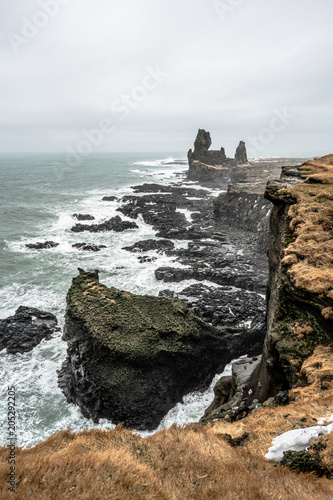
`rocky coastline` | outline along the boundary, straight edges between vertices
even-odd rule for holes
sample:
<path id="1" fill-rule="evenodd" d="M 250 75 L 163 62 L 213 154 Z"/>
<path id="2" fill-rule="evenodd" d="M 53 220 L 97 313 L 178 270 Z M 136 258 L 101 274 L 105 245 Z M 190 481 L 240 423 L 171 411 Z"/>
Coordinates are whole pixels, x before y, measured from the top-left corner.
<path id="1" fill-rule="evenodd" d="M 96 422 L 101 418 L 111 418 L 120 425 L 113 431 L 104 432 L 95 429 L 78 434 L 62 431 L 30 450 L 19 450 L 21 473 L 19 487 L 37 496 L 82 498 L 87 490 L 96 497 L 139 498 L 167 498 L 171 483 L 175 498 L 214 495 L 221 499 L 242 482 L 241 491 L 249 497 L 268 498 L 274 490 L 285 498 L 331 499 L 333 470 L 333 433 L 329 433 L 333 401 L 333 277 L 332 271 L 333 154 L 294 166 L 284 165 L 280 179 L 264 182 L 265 176 L 273 178 L 277 165 L 267 169 L 267 164 L 227 165 L 220 181 L 224 192 L 214 196 L 206 190 L 174 183 L 166 188 L 152 183 L 134 187 L 133 195 L 122 198 L 119 211 L 134 221 L 140 217 L 155 230 L 155 239 L 138 241 L 122 250 L 135 253 L 142 264 L 151 257 L 150 251 L 165 253 L 174 260 L 174 266 L 155 269 L 155 277 L 170 286 L 157 296 L 142 296 L 102 285 L 97 272 L 80 270 L 68 293 L 64 339 L 68 345 L 67 357 L 59 374 L 59 384 L 69 401 L 76 403 L 84 414 Z M 180 428 L 173 426 L 144 439 L 124 427 L 152 430 L 165 412 L 189 390 L 206 387 L 213 374 L 233 358 L 243 354 L 249 356 L 233 364 L 231 376 L 222 377 L 214 387 L 215 398 L 199 423 Z M 294 432 L 314 433 L 313 440 L 287 451 L 278 468 L 264 457 L 274 456 L 272 438 Z M 44 312 L 18 310 L 15 317 L 1 321 L 1 330 L 15 328 L 20 317 L 34 330 L 36 319 L 56 322 Z M 93 225 L 93 231 L 125 230 L 120 217 L 105 227 Z M 180 292 L 172 291 L 172 283 L 191 278 L 197 281 Z M 35 481 L 36 465 L 41 463 L 45 482 Z M 185 245 L 177 248 L 172 239 L 183 240 Z M 77 220 L 93 220 L 86 213 Z M 0 452 L 5 458 L 7 450 L 2 448 Z"/>
<path id="2" fill-rule="evenodd" d="M 85 415 L 96 421 L 101 417 L 137 429 L 154 429 L 169 409 L 173 407 L 186 393 L 207 387 L 212 377 L 230 361 L 243 355 L 260 356 L 266 333 L 266 312 L 265 297 L 268 272 L 266 249 L 268 238 L 268 224 L 272 207 L 271 201 L 264 198 L 264 180 L 268 171 L 271 176 L 276 172 L 276 165 L 270 168 L 246 163 L 246 168 L 226 159 L 225 165 L 229 177 L 237 181 L 216 197 L 207 189 L 178 182 L 165 186 L 153 183 L 134 186 L 132 195 L 123 197 L 118 211 L 134 221 L 140 217 L 155 230 L 155 239 L 139 241 L 122 250 L 137 253 L 140 263 L 154 260 L 148 253 L 152 250 L 164 253 L 173 259 L 175 266 L 155 268 L 155 278 L 166 283 L 169 287 L 159 293 L 157 300 L 172 300 L 193 312 L 198 321 L 203 320 L 215 338 L 215 345 L 206 371 L 201 370 L 200 358 L 205 359 L 206 354 L 198 354 L 196 359 L 198 376 L 185 376 L 192 371 L 184 361 L 178 366 L 176 353 L 164 359 L 162 367 L 159 352 L 145 361 L 131 360 L 132 342 L 129 334 L 127 356 L 117 354 L 113 332 L 124 330 L 116 323 L 105 327 L 105 333 L 113 347 L 109 353 L 105 351 L 106 346 L 97 344 L 94 331 L 72 305 L 74 283 L 86 279 L 87 283 L 79 286 L 93 303 L 91 314 L 96 318 L 103 316 L 102 311 L 109 304 L 100 305 L 101 299 L 92 295 L 87 282 L 96 290 L 103 289 L 106 296 L 112 292 L 99 283 L 98 274 L 85 273 L 82 269 L 74 281 L 67 298 L 68 305 L 63 339 L 68 342 L 68 356 L 59 375 L 59 384 L 69 401 L 77 403 Z M 217 152 L 208 152 L 211 136 L 200 129 L 195 145 L 195 158 L 211 154 L 210 163 L 217 161 Z M 193 280 L 197 281 L 176 294 L 172 289 L 172 283 L 179 282 Z M 112 229 L 101 225 L 79 225 L 80 230 L 102 231 Z M 242 141 L 236 155 L 238 159 L 247 157 L 245 145 Z M 119 385 L 116 380 L 112 366 L 118 372 L 127 373 Z M 176 248 L 171 239 L 184 240 L 186 247 Z M 106 370 L 115 384 L 104 384 Z M 82 310 L 87 311 L 86 297 L 81 295 Z M 143 328 L 140 339 L 150 338 L 150 333 Z M 165 335 L 163 329 L 156 332 L 162 339 Z M 113 297 L 109 314 L 113 319 Z M 187 178 L 191 179 L 191 158 Z M 126 396 L 122 387 L 127 386 Z"/>

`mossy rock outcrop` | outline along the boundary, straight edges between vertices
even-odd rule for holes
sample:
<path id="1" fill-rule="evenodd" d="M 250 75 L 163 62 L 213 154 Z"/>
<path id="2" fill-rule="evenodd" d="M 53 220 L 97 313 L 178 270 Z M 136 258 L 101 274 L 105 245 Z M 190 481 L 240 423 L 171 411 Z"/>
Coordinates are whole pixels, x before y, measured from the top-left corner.
<path id="1" fill-rule="evenodd" d="M 155 429 L 166 413 L 189 391 L 207 387 L 215 373 L 225 365 L 235 353 L 228 351 L 223 335 L 217 330 L 197 317 L 190 308 L 178 300 L 165 297 L 141 296 L 107 287 L 99 282 L 98 272 L 87 272 L 80 270 L 80 274 L 74 279 L 67 296 L 67 309 L 63 340 L 68 341 L 68 356 L 59 375 L 59 384 L 69 401 L 79 405 L 84 415 L 91 418 L 96 422 L 101 418 L 111 419 L 115 423 L 139 429 Z"/>

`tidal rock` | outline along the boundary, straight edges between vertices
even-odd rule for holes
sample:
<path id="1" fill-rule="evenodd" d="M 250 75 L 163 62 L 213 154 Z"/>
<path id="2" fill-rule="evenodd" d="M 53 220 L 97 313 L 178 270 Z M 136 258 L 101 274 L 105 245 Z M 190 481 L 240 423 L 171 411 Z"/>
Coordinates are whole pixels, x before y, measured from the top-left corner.
<path id="1" fill-rule="evenodd" d="M 98 224 L 89 225 L 83 224 L 76 224 L 71 230 L 74 232 L 80 232 L 87 231 L 95 233 L 98 232 L 102 232 L 111 231 L 120 232 L 124 231 L 128 229 L 139 228 L 135 222 L 127 221 L 123 221 L 120 216 L 116 216 L 102 223 Z"/>
<path id="2" fill-rule="evenodd" d="M 74 218 L 75 218 L 80 221 L 93 220 L 96 218 L 88 214 L 78 214 L 76 213 L 71 216 Z"/>
<path id="3" fill-rule="evenodd" d="M 157 260 L 157 258 L 152 256 L 139 256 L 138 259 L 141 264 L 149 262 L 153 262 Z"/>
<path id="4" fill-rule="evenodd" d="M 16 310 L 15 315 L 0 321 L 0 351 L 6 349 L 7 353 L 15 354 L 18 353 L 24 353 L 30 351 L 44 339 L 50 340 L 54 334 L 60 330 L 57 324 L 57 318 L 51 313 L 28 307 L 21 306 Z"/>
<path id="5" fill-rule="evenodd" d="M 104 248 L 108 248 L 104 245 L 96 245 L 84 243 L 76 243 L 78 244 L 73 244 L 72 247 L 81 250 L 86 251 L 90 251 L 97 252 Z"/>
<path id="6" fill-rule="evenodd" d="M 174 243 L 168 240 L 160 239 L 158 240 L 150 239 L 148 240 L 144 240 L 137 242 L 136 243 L 132 245 L 127 247 L 123 247 L 123 249 L 132 252 L 146 252 L 152 250 L 157 250 L 160 252 L 162 252 L 166 250 L 170 250 L 174 248 Z"/>
<path id="7" fill-rule="evenodd" d="M 241 272 L 237 269 L 231 268 L 221 268 L 217 269 L 207 268 L 183 268 L 161 267 L 155 270 L 155 276 L 157 280 L 162 280 L 167 283 L 170 282 L 181 282 L 179 281 L 194 279 L 198 281 L 202 281 L 207 280 L 222 285 L 230 285 L 250 291 L 256 291 L 260 293 L 264 292 L 266 288 L 266 283 L 262 281 L 261 276 L 251 276 L 247 271 Z"/>
<path id="8" fill-rule="evenodd" d="M 60 245 L 58 243 L 51 241 L 46 241 L 44 242 L 39 242 L 30 244 L 26 244 L 25 246 L 30 249 L 37 249 L 37 250 L 54 248 Z"/>
<path id="9" fill-rule="evenodd" d="M 116 201 L 119 199 L 115 196 L 104 196 L 102 199 L 102 201 L 107 201 L 109 202 Z"/>
<path id="10" fill-rule="evenodd" d="M 66 322 L 63 339 L 68 342 L 67 358 L 59 375 L 59 384 L 69 401 L 78 404 L 83 414 L 97 422 L 101 418 L 111 419 L 115 422 L 139 429 L 154 429 L 166 413 L 188 392 L 197 389 L 207 387 L 215 373 L 222 368 L 235 353 L 227 347 L 222 334 L 196 316 L 191 309 L 178 300 L 164 297 L 141 296 L 107 287 L 99 283 L 98 272 L 91 273 L 80 270 L 80 274 L 74 279 L 67 296 Z"/>

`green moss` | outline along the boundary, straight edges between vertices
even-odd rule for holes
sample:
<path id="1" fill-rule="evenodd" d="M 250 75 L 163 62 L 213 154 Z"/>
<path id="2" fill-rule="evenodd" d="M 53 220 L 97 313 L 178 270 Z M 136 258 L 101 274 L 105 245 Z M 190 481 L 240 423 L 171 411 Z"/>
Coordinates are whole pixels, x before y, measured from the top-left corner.
<path id="1" fill-rule="evenodd" d="M 74 279 L 67 296 L 66 321 L 74 320 L 83 323 L 94 338 L 102 345 L 106 347 L 117 356 L 126 356 L 126 359 L 134 361 L 147 360 L 154 358 L 158 355 L 177 353 L 189 354 L 191 348 L 188 341 L 199 337 L 204 329 L 208 333 L 216 333 L 214 329 L 198 318 L 191 309 L 178 300 L 165 297 L 145 296 L 136 295 L 113 288 L 109 288 L 99 283 L 98 274 L 81 271 L 79 275 Z"/>
<path id="2" fill-rule="evenodd" d="M 279 305 L 280 307 L 278 320 L 273 327 L 272 340 L 278 355 L 279 364 L 282 368 L 290 385 L 298 381 L 297 373 L 305 359 L 312 355 L 316 347 L 326 342 L 329 338 L 327 333 L 322 327 L 313 311 L 313 307 L 306 310 L 305 304 L 302 309 L 297 303 L 292 301 L 281 290 Z M 310 326 L 312 331 L 306 333 L 302 336 L 298 336 L 293 329 L 297 324 Z M 299 366 L 290 363 L 293 361 L 298 361 Z M 320 313 L 318 309 L 318 317 Z"/>
<path id="3" fill-rule="evenodd" d="M 285 239 L 285 245 L 286 247 L 290 244 L 294 242 L 296 238 L 292 233 L 288 233 L 290 234 L 286 234 Z"/>
<path id="4" fill-rule="evenodd" d="M 326 476 L 328 479 L 332 479 L 333 476 L 331 471 L 326 468 L 321 462 L 319 454 L 315 452 L 310 454 L 308 451 L 303 451 L 299 452 L 293 451 L 287 451 L 284 455 L 284 457 L 280 463 L 280 465 L 284 465 L 288 466 L 292 470 L 297 472 L 306 473 L 314 473 L 317 477 L 321 477 Z"/>

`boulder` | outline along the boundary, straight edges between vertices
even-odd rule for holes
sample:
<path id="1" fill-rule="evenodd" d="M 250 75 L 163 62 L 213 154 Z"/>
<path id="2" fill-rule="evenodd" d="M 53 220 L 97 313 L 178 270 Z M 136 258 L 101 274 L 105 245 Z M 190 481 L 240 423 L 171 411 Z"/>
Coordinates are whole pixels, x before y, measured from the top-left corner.
<path id="1" fill-rule="evenodd" d="M 81 250 L 86 251 L 90 251 L 97 252 L 104 248 L 108 248 L 104 245 L 96 245 L 84 243 L 76 243 L 78 244 L 73 244 L 72 247 Z"/>
<path id="2" fill-rule="evenodd" d="M 37 249 L 37 250 L 54 248 L 60 245 L 58 243 L 51 241 L 46 241 L 44 242 L 39 242 L 35 243 L 27 244 L 25 246 L 30 249 Z"/>
<path id="3" fill-rule="evenodd" d="M 79 214 L 75 213 L 71 216 L 74 218 L 75 218 L 80 221 L 91 220 L 95 220 L 95 217 L 92 216 L 88 214 Z"/>
<path id="4" fill-rule="evenodd" d="M 109 202 L 116 201 L 119 199 L 115 196 L 104 196 L 102 199 L 102 201 L 107 201 Z"/>
<path id="5" fill-rule="evenodd" d="M 6 349 L 7 353 L 15 354 L 18 353 L 24 353 L 30 351 L 44 339 L 49 340 L 52 338 L 53 334 L 59 331 L 57 319 L 53 314 L 28 307 L 20 306 L 16 311 L 14 315 L 0 321 L 0 351 Z"/>

